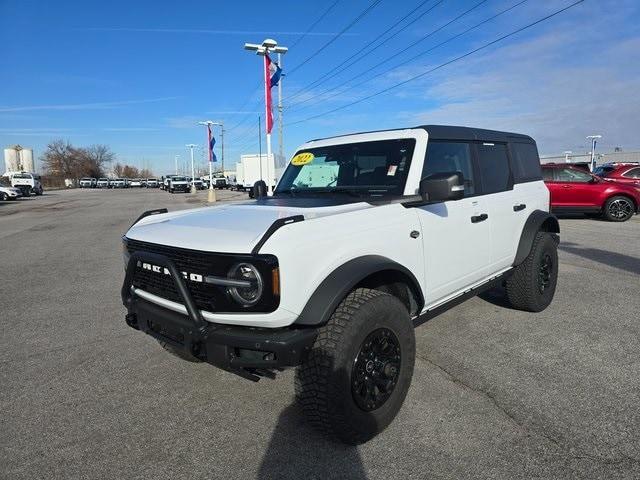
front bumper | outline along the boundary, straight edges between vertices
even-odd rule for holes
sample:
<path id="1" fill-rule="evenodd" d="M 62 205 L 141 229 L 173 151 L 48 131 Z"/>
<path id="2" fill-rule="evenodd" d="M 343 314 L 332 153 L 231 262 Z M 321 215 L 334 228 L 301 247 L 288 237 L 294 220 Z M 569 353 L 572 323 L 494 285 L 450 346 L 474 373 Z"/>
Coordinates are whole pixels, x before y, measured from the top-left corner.
<path id="1" fill-rule="evenodd" d="M 210 364 L 248 379 L 256 381 L 262 376 L 275 377 L 274 371 L 298 365 L 304 361 L 318 334 L 316 328 L 294 328 L 290 327 L 273 329 L 213 324 L 204 320 L 174 263 L 167 256 L 146 252 L 134 252 L 129 259 L 121 293 L 123 304 L 127 308 L 126 321 L 128 325 L 157 339 L 170 344 Z M 176 312 L 150 302 L 135 294 L 132 288 L 133 273 L 137 262 L 142 260 L 166 267 L 175 283 L 176 289 L 182 297 L 187 314 Z"/>

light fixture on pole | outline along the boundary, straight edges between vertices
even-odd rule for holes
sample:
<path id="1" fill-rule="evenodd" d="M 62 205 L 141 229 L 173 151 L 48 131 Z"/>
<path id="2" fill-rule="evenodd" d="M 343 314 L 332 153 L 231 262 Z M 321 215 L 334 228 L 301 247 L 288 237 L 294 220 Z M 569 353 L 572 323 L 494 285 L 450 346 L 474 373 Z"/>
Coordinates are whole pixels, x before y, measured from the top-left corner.
<path id="1" fill-rule="evenodd" d="M 195 180 L 194 158 L 193 149 L 198 145 L 192 144 L 187 144 L 186 147 L 190 149 L 191 163 L 191 173 L 192 171 L 191 180 L 192 178 L 191 185 L 191 193 L 194 194 L 196 193 Z"/>
<path id="2" fill-rule="evenodd" d="M 281 69 L 278 63 L 275 67 L 277 69 L 272 73 L 273 64 L 269 56 L 270 53 L 277 53 L 281 60 L 281 55 L 288 51 L 288 47 L 279 46 L 275 40 L 271 39 L 265 39 L 261 45 L 248 43 L 244 45 L 245 50 L 254 51 L 259 55 L 264 57 L 264 78 L 265 100 L 265 109 L 266 119 L 265 120 L 267 148 L 267 184 L 268 194 L 272 196 L 275 172 L 271 172 L 272 157 L 271 140 L 271 132 L 273 124 L 273 120 L 271 104 L 271 89 L 276 83 L 280 84 Z M 280 96 L 281 90 L 278 91 Z"/>
<path id="3" fill-rule="evenodd" d="M 593 172 L 595 168 L 595 150 L 597 142 L 598 139 L 602 138 L 602 135 L 592 135 L 585 137 L 590 140 L 591 140 L 591 153 L 590 170 Z"/>
<path id="4" fill-rule="evenodd" d="M 181 155 L 175 155 L 174 161 L 175 163 L 175 175 L 179 174 L 178 173 L 178 160 L 180 156 Z"/>

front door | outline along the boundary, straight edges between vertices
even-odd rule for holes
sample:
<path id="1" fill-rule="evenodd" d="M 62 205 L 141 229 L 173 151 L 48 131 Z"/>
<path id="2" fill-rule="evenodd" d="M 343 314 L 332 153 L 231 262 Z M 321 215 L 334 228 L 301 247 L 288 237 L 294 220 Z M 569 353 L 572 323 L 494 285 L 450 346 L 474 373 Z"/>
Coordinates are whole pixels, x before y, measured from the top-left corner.
<path id="1" fill-rule="evenodd" d="M 429 141 L 422 174 L 422 178 L 433 173 L 444 172 L 461 172 L 465 182 L 465 195 L 463 199 L 422 206 L 417 209 L 421 224 L 425 263 L 425 299 L 427 305 L 441 301 L 475 283 L 487 276 L 490 259 L 490 221 L 486 201 L 480 196 L 476 196 L 479 192 L 479 185 L 473 164 L 471 144 L 467 142 L 443 141 Z"/>

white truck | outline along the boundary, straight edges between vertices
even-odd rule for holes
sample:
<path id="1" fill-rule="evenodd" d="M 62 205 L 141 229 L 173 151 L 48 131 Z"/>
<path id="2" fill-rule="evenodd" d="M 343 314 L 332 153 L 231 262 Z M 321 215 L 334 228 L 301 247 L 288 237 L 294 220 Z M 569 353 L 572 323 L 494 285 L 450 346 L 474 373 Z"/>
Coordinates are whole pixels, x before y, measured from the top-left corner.
<path id="1" fill-rule="evenodd" d="M 241 155 L 241 161 L 236 164 L 236 181 L 237 189 L 251 190 L 256 182 L 261 180 L 268 184 L 269 175 L 271 177 L 271 184 L 274 188 L 278 179 L 283 170 L 284 164 L 284 159 L 277 157 L 273 154 L 269 156 L 265 154 L 249 154 L 245 155 Z"/>
<path id="2" fill-rule="evenodd" d="M 34 193 L 38 196 L 42 195 L 44 190 L 41 183 L 41 179 L 38 174 L 31 172 L 15 172 L 10 175 L 11 183 L 11 187 L 19 188 L 22 192 L 23 196 L 27 197 Z"/>
<path id="3" fill-rule="evenodd" d="M 526 135 L 462 127 L 430 125 L 411 128 L 354 134 L 310 141 L 297 149 L 272 195 L 247 202 L 171 212 L 163 209 L 143 213 L 122 238 L 126 273 L 121 292 L 128 325 L 155 338 L 165 349 L 185 360 L 208 363 L 251 380 L 274 376 L 282 368 L 297 367 L 295 381 L 296 397 L 312 425 L 351 445 L 366 442 L 387 427 L 400 409 L 411 384 L 416 349 L 414 327 L 469 298 L 497 285 L 504 285 L 506 300 L 513 308 L 537 313 L 551 304 L 557 284 L 559 223 L 549 212 L 549 192 L 544 183 L 535 141 Z"/>

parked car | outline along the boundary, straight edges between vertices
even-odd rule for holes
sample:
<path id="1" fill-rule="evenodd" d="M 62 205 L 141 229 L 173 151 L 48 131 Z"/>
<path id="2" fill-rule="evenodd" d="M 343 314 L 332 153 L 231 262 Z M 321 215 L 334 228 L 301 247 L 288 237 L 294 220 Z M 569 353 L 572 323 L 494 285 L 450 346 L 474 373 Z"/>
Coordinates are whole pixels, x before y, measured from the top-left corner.
<path id="1" fill-rule="evenodd" d="M 182 176 L 172 176 L 169 180 L 168 191 L 172 194 L 176 192 L 186 192 L 190 191 L 190 185 L 186 177 Z"/>
<path id="2" fill-rule="evenodd" d="M 156 339 L 166 350 L 184 360 L 208 363 L 253 381 L 274 376 L 283 368 L 296 367 L 296 397 L 311 424 L 351 445 L 367 442 L 389 425 L 400 409 L 411 384 L 416 350 L 414 327 L 494 285 L 506 286 L 506 301 L 514 308 L 535 313 L 544 310 L 554 298 L 558 269 L 558 220 L 549 213 L 549 192 L 543 182 L 535 140 L 524 135 L 471 128 L 427 125 L 413 128 L 361 133 L 314 140 L 300 146 L 282 175 L 273 196 L 262 196 L 253 202 L 175 212 L 159 209 L 144 212 L 122 238 L 126 271 L 121 293 L 128 325 Z M 329 167 L 335 174 L 329 181 L 323 167 Z"/>
<path id="3" fill-rule="evenodd" d="M 42 195 L 44 191 L 42 185 L 40 176 L 38 174 L 30 172 L 19 172 L 11 175 L 11 186 L 20 189 L 22 193 L 22 195 L 27 197 L 34 193 L 38 196 Z"/>
<path id="4" fill-rule="evenodd" d="M 546 164 L 542 166 L 543 178 L 550 192 L 551 209 L 555 213 L 581 213 L 602 216 L 610 221 L 623 222 L 628 220 L 637 213 L 640 205 L 640 189 L 633 186 L 616 182 L 606 181 L 595 175 L 578 168 L 564 164 Z"/>
<path id="5" fill-rule="evenodd" d="M 116 179 L 112 179 L 110 182 L 112 188 L 125 188 L 126 184 L 125 185 L 125 180 L 122 178 L 114 178 Z"/>
<path id="6" fill-rule="evenodd" d="M 0 177 L 0 200 L 4 201 L 11 200 L 16 200 L 22 196 L 22 192 L 19 188 L 11 187 L 9 182 Z"/>
<path id="7" fill-rule="evenodd" d="M 595 174 L 606 180 L 614 181 L 631 185 L 640 186 L 640 163 L 636 162 L 629 162 L 627 163 L 608 163 L 597 167 L 594 171 Z"/>
<path id="8" fill-rule="evenodd" d="M 110 182 L 108 178 L 102 177 L 104 178 L 99 178 L 97 182 L 97 187 L 100 188 L 110 188 Z"/>
<path id="9" fill-rule="evenodd" d="M 132 179 L 130 182 L 130 187 L 136 187 L 141 188 L 142 186 L 142 181 L 139 179 Z"/>
<path id="10" fill-rule="evenodd" d="M 79 187 L 82 188 L 95 188 L 97 185 L 97 180 L 94 178 L 89 177 L 85 177 L 80 179 L 79 183 Z"/>
<path id="11" fill-rule="evenodd" d="M 146 181 L 146 185 L 145 183 L 146 188 L 157 188 L 159 185 L 158 179 L 154 178 L 148 178 Z"/>

